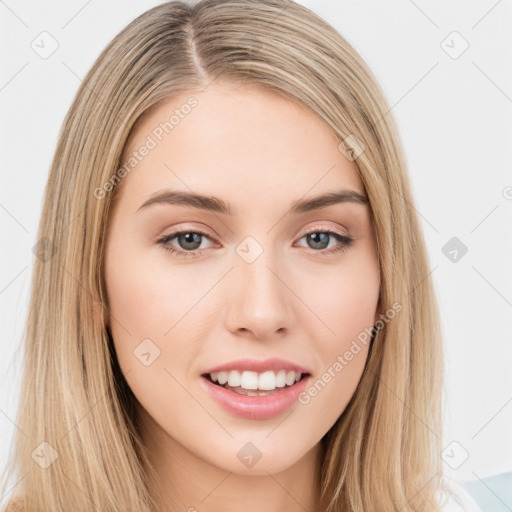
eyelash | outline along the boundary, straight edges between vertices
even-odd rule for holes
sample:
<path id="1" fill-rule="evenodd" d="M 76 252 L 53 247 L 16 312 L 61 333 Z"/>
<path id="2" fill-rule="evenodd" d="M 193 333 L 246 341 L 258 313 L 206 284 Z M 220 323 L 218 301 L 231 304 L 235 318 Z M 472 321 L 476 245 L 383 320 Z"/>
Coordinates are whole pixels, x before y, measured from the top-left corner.
<path id="1" fill-rule="evenodd" d="M 162 245 L 163 249 L 175 256 L 187 258 L 200 256 L 205 249 L 193 251 L 186 251 L 178 250 L 173 247 L 168 245 L 168 242 L 173 239 L 182 234 L 189 234 L 191 233 L 200 235 L 210 239 L 210 236 L 206 233 L 200 230 L 181 230 L 156 240 L 156 243 Z M 338 232 L 326 229 L 326 230 L 317 229 L 304 234 L 301 239 L 309 235 L 316 233 L 325 233 L 335 238 L 339 243 L 338 248 L 326 250 L 325 249 L 321 250 L 310 249 L 314 252 L 316 252 L 323 256 L 328 256 L 342 252 L 348 249 L 352 245 L 354 241 L 352 238 L 339 234 Z"/>

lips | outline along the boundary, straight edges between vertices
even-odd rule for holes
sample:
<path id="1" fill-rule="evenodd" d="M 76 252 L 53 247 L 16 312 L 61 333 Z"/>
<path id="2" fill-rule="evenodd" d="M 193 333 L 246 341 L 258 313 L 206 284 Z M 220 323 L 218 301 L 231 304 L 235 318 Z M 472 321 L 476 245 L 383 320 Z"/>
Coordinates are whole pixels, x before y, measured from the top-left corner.
<path id="1" fill-rule="evenodd" d="M 266 420 L 274 418 L 282 414 L 289 409 L 293 407 L 298 400 L 298 396 L 305 390 L 310 381 L 310 377 L 306 376 L 292 386 L 276 390 L 276 392 L 265 396 L 246 396 L 235 392 L 213 383 L 205 377 L 200 377 L 200 384 L 214 401 L 225 411 L 232 415 L 251 420 Z"/>
<path id="2" fill-rule="evenodd" d="M 276 372 L 283 369 L 288 371 L 292 370 L 299 373 L 306 374 L 311 374 L 311 371 L 306 367 L 301 365 L 284 359 L 276 358 L 264 359 L 266 360 L 250 359 L 246 358 L 228 362 L 205 370 L 201 375 L 204 376 L 208 374 L 223 371 L 237 370 L 241 372 L 246 371 L 254 371 L 258 373 L 262 373 L 266 371 L 274 371 Z"/>
<path id="3" fill-rule="evenodd" d="M 245 358 L 228 362 L 208 369 L 201 374 L 200 383 L 214 401 L 230 414 L 253 420 L 261 420 L 270 419 L 278 416 L 293 406 L 301 392 L 303 392 L 311 378 L 311 370 L 303 365 L 279 358 L 271 358 L 263 360 Z M 227 373 L 252 373 L 263 374 L 267 372 L 284 373 L 283 370 L 291 374 L 301 374 L 300 380 L 275 389 L 271 391 L 250 390 L 246 387 L 243 392 L 240 386 L 233 387 L 222 385 L 217 382 L 213 382 L 210 374 L 224 374 L 224 381 Z"/>

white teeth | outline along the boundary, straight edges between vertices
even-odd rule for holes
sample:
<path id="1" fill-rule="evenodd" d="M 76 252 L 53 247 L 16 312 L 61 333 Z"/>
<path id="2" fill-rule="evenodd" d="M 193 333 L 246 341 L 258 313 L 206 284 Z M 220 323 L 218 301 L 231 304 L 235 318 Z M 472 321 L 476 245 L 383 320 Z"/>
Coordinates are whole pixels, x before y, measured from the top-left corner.
<path id="1" fill-rule="evenodd" d="M 289 371 L 286 376 L 286 384 L 289 386 L 293 385 L 295 382 L 295 372 L 293 371 Z"/>
<path id="2" fill-rule="evenodd" d="M 277 387 L 276 382 L 276 374 L 272 371 L 267 371 L 259 375 L 258 382 L 258 388 L 261 390 L 272 390 Z"/>
<path id="3" fill-rule="evenodd" d="M 301 379 L 302 375 L 301 373 L 293 371 L 279 370 L 278 372 L 270 371 L 266 371 L 262 373 L 258 373 L 254 371 L 246 371 L 240 372 L 236 370 L 225 371 L 210 373 L 211 381 L 217 382 L 221 385 L 227 384 L 231 387 L 240 387 L 247 390 L 264 390 L 271 391 L 275 389 L 293 385 Z"/>
<path id="4" fill-rule="evenodd" d="M 240 384 L 239 384 L 242 388 L 250 390 L 254 390 L 258 389 L 258 376 L 257 372 L 251 371 L 244 371 L 241 375 Z"/>
<path id="5" fill-rule="evenodd" d="M 213 381 L 217 380 L 221 385 L 225 384 L 228 380 L 228 372 L 224 371 L 220 371 L 222 372 L 218 372 L 218 376 L 216 377 L 214 377 L 215 373 L 210 374 L 212 378 Z"/>
<path id="6" fill-rule="evenodd" d="M 284 370 L 280 370 L 276 375 L 276 387 L 284 387 L 286 384 L 286 371 Z"/>
<path id="7" fill-rule="evenodd" d="M 241 386 L 241 376 L 240 372 L 239 372 L 235 370 L 229 372 L 228 377 L 228 384 L 230 387 L 234 387 Z"/>

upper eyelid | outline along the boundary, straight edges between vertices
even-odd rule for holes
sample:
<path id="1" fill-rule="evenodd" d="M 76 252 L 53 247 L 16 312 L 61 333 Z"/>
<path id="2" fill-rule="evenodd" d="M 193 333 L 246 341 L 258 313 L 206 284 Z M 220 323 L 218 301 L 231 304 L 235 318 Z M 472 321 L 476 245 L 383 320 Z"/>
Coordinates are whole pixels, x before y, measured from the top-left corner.
<path id="1" fill-rule="evenodd" d="M 337 233 L 343 236 L 349 236 L 349 234 L 348 230 L 344 230 L 347 232 L 343 234 L 343 230 L 335 227 L 324 224 L 320 224 L 322 225 L 316 225 L 309 228 L 305 231 L 305 235 L 312 232 L 320 231 L 323 229 L 326 231 L 332 231 Z"/>

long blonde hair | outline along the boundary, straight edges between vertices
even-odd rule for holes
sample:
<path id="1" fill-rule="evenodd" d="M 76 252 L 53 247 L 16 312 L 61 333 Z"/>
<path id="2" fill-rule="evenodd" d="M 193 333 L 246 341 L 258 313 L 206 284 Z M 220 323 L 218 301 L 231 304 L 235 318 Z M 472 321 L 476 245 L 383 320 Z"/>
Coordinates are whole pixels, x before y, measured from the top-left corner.
<path id="1" fill-rule="evenodd" d="M 374 76 L 352 46 L 331 26 L 308 9 L 288 0 L 203 0 L 198 3 L 168 2 L 146 11 L 121 31 L 106 47 L 84 79 L 64 120 L 46 187 L 38 237 L 46 249 L 34 264 L 30 303 L 24 336 L 24 369 L 13 452 L 4 476 L 16 482 L 12 498 L 25 512 L 84 511 L 155 512 L 155 504 L 148 491 L 149 462 L 138 432 L 134 397 L 120 372 L 106 324 L 108 305 L 103 276 L 103 253 L 109 215 L 121 183 L 106 190 L 105 185 L 119 171 L 129 137 L 144 115 L 161 102 L 180 94 L 202 90 L 218 78 L 238 83 L 255 84 L 307 106 L 330 126 L 340 141 L 360 141 L 365 149 L 354 159 L 369 200 L 381 271 L 380 311 L 385 311 L 400 302 L 401 312 L 377 331 L 359 386 L 345 410 L 321 441 L 324 449 L 319 510 L 330 512 L 414 512 L 439 510 L 437 492 L 442 486 L 441 446 L 442 346 L 437 305 L 424 241 L 413 200 L 399 135 L 389 106 Z"/>

